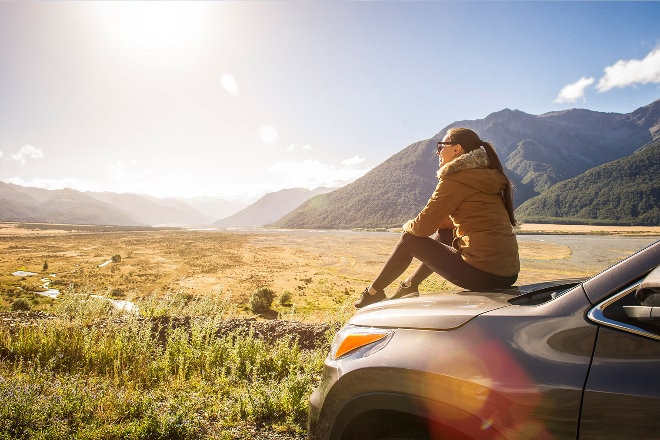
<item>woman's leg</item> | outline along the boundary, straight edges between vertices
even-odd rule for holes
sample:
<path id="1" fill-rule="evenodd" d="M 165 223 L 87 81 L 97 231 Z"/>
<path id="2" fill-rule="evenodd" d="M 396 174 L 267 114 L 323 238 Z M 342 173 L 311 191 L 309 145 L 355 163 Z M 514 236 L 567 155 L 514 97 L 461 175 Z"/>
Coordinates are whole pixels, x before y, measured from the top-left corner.
<path id="1" fill-rule="evenodd" d="M 404 286 L 410 288 L 410 291 L 417 291 L 420 284 L 434 272 L 433 270 L 423 263 L 421 263 L 412 275 L 408 279 L 403 282 Z M 452 246 L 453 234 L 453 229 L 440 229 L 431 238 L 439 242 L 448 246 Z"/>
<path id="2" fill-rule="evenodd" d="M 417 237 L 408 233 L 404 233 L 401 239 L 378 276 L 371 286 L 377 291 L 381 291 L 395 280 L 404 272 L 411 262 L 413 257 L 418 259 L 429 269 L 439 274 L 452 283 L 464 288 L 475 290 L 493 288 L 508 287 L 514 283 L 517 277 L 502 277 L 494 275 L 476 268 L 463 261 L 459 253 L 455 248 L 439 242 L 429 237 Z M 421 276 L 426 272 L 420 271 Z"/>
<path id="3" fill-rule="evenodd" d="M 381 271 L 372 284 L 371 287 L 377 291 L 383 290 L 400 276 L 409 266 L 414 256 L 411 251 L 411 247 L 419 248 L 423 247 L 429 249 L 423 254 L 428 255 L 435 253 L 443 254 L 445 258 L 450 258 L 453 253 L 449 247 L 436 240 L 436 236 L 432 237 L 417 237 L 409 233 L 403 233 L 399 242 L 383 267 Z M 420 259 L 423 263 L 417 270 L 419 277 L 425 278 L 435 270 L 424 261 Z"/>

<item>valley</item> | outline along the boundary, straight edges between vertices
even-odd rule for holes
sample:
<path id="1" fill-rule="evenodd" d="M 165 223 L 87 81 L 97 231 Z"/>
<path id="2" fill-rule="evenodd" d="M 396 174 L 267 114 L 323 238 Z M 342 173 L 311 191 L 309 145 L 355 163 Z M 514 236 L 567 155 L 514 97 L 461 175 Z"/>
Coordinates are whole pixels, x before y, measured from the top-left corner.
<path id="1" fill-rule="evenodd" d="M 96 295 L 118 302 L 166 301 L 173 296 L 211 297 L 225 304 L 228 315 L 239 317 L 254 316 L 249 307 L 250 296 L 260 287 L 270 287 L 276 294 L 271 313 L 266 317 L 313 322 L 327 321 L 329 316 L 352 314 L 355 294 L 369 283 L 383 264 L 399 237 L 395 232 L 248 229 L 228 231 L 206 230 L 113 228 L 109 231 L 99 227 L 46 226 L 3 223 L 0 227 L 0 310 L 9 310 L 13 301 L 24 298 L 33 310 L 49 311 L 63 298 L 79 295 Z M 659 238 L 660 228 L 588 227 L 553 225 L 538 226 L 524 225 L 518 237 L 522 268 L 518 284 L 537 282 L 558 278 L 585 277 L 596 273 Z M 421 285 L 422 294 L 456 288 L 435 274 Z M 48 280 L 47 288 L 59 291 L 56 299 L 46 296 L 44 279 Z M 279 301 L 285 293 L 292 299 L 283 305 Z M 30 272 L 32 276 L 15 276 L 16 271 Z"/>

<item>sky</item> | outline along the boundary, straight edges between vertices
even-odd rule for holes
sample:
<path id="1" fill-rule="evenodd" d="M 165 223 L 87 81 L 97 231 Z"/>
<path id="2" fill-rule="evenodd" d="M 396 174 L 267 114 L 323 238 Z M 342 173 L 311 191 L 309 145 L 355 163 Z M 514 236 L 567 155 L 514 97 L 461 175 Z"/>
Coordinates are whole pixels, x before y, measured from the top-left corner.
<path id="1" fill-rule="evenodd" d="M 480 119 L 507 107 L 535 115 L 578 107 L 603 112 L 628 113 L 660 99 L 660 2 L 414 1 L 139 2 L 14 2 L 0 1 L 0 181 L 26 186 L 144 194 L 160 197 L 213 197 L 250 202 L 269 192 L 296 187 L 338 187 L 350 183 L 410 144 L 432 137 L 454 121 Z"/>

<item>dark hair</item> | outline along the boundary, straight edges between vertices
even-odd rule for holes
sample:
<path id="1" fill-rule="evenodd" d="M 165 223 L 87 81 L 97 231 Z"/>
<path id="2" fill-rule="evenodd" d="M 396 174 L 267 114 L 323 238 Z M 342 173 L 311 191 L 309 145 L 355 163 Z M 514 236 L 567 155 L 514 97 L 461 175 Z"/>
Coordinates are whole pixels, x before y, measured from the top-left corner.
<path id="1" fill-rule="evenodd" d="M 511 225 L 516 226 L 516 221 L 514 215 L 513 199 L 512 194 L 512 185 L 504 170 L 501 162 L 493 146 L 488 142 L 481 140 L 478 134 L 467 128 L 452 128 L 447 131 L 448 140 L 461 145 L 465 153 L 470 152 L 482 147 L 487 154 L 489 167 L 497 170 L 505 177 L 506 181 L 505 188 L 501 191 L 501 195 L 510 220 Z"/>

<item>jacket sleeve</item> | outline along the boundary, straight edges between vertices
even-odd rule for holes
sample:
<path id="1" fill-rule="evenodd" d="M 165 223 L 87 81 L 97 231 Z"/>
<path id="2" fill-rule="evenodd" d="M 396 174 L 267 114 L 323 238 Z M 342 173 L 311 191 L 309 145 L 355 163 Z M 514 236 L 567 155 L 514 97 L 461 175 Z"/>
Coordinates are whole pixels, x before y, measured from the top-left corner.
<path id="1" fill-rule="evenodd" d="M 420 212 L 415 219 L 409 221 L 404 224 L 403 230 L 416 236 L 425 237 L 432 235 L 439 229 L 447 229 L 453 227 L 453 223 L 449 216 L 456 210 L 463 200 L 465 191 L 460 188 L 463 185 L 450 179 L 441 179 L 438 184 L 433 194 L 425 206 Z"/>

